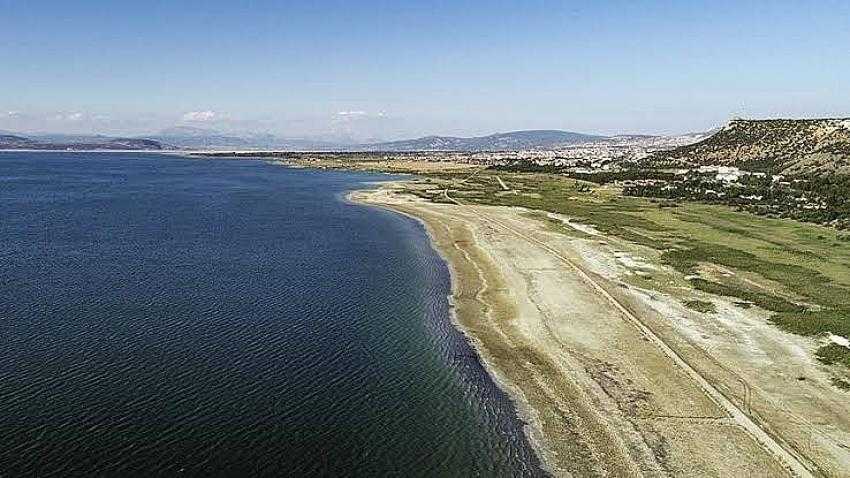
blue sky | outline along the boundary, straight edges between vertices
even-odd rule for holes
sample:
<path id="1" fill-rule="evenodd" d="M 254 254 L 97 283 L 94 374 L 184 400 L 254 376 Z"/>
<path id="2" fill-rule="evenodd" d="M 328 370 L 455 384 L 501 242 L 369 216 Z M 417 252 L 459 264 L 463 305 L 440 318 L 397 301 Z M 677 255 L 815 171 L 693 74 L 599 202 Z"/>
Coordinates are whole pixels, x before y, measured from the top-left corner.
<path id="1" fill-rule="evenodd" d="M 445 2 L 323 1 L 147 1 L 141 2 L 0 0 L 0 129 L 30 131 L 142 133 L 180 124 L 231 130 L 267 131 L 288 136 L 347 136 L 388 139 L 426 134 L 478 134 L 520 129 L 546 128 L 605 133 L 673 133 L 707 129 L 724 122 L 733 114 L 756 117 L 850 116 L 850 1 L 788 2 L 784 1 L 510 2 L 458 1 Z"/>

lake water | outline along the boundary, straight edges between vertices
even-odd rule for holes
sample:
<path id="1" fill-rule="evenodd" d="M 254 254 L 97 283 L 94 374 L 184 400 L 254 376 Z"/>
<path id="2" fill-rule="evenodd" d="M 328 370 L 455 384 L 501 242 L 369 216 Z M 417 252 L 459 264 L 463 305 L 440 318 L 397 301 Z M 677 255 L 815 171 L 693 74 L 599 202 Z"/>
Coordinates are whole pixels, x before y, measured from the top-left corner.
<path id="1" fill-rule="evenodd" d="M 542 474 L 511 403 L 490 380 L 461 334 L 450 324 L 447 298 L 450 288 L 447 268 L 430 246 L 421 224 L 388 211 L 347 203 L 344 192 L 388 176 L 290 169 L 259 161 L 200 160 L 153 154 L 4 152 L 0 160 L 0 476 L 310 476 L 438 475 L 443 476 L 536 476 Z"/>

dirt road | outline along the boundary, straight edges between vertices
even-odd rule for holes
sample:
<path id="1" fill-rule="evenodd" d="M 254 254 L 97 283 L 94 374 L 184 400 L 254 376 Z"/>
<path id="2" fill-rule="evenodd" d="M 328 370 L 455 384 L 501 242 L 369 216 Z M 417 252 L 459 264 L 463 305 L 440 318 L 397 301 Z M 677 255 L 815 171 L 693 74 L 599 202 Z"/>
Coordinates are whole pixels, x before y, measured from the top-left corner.
<path id="1" fill-rule="evenodd" d="M 712 351 L 720 356 L 739 344 L 717 343 L 710 349 L 695 346 L 684 325 L 660 314 L 668 304 L 659 295 L 626 286 L 588 259 L 602 253 L 593 241 L 576 242 L 552 231 L 521 209 L 465 205 L 447 193 L 443 196 L 453 204 L 437 204 L 386 188 L 357 194 L 356 200 L 389 208 L 416 218 L 425 224 L 436 247 L 449 263 L 453 277 L 453 303 L 459 325 L 469 336 L 497 381 L 515 398 L 541 454 L 557 476 L 843 476 L 845 424 L 841 396 L 826 395 L 818 409 L 833 422 L 825 424 L 807 408 L 765 407 L 771 401 L 764 391 L 778 387 L 769 376 L 762 382 L 748 370 L 750 363 L 719 363 Z M 788 416 L 800 418 L 789 425 Z"/>

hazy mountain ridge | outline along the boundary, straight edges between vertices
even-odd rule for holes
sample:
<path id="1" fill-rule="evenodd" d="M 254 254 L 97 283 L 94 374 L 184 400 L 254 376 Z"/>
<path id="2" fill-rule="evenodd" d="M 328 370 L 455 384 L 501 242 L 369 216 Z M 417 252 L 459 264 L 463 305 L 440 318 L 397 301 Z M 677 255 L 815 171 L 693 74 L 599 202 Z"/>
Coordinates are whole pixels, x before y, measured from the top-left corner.
<path id="1" fill-rule="evenodd" d="M 268 133 L 225 133 L 213 130 L 184 126 L 177 126 L 146 137 L 184 149 L 220 150 L 224 149 L 245 150 L 272 150 L 276 149 L 285 150 L 332 150 L 341 148 L 346 145 L 331 142 L 297 138 L 284 138 Z"/>
<path id="2" fill-rule="evenodd" d="M 174 150 L 171 146 L 154 140 L 143 138 L 131 138 L 96 136 L 43 135 L 35 137 L 30 137 L 19 135 L 0 135 L 0 149 L 65 150 L 149 150 L 153 151 Z"/>
<path id="3" fill-rule="evenodd" d="M 173 127 L 145 137 L 158 141 L 172 145 L 179 148 L 196 149 L 205 149 L 228 148 L 242 149 L 251 147 L 251 142 L 246 138 L 239 136 L 222 133 L 214 131 L 188 127 Z"/>
<path id="4" fill-rule="evenodd" d="M 756 120 L 734 119 L 710 137 L 696 143 L 657 153 L 648 158 L 648 163 L 656 167 L 696 167 L 706 165 L 727 165 L 757 171 L 781 172 L 787 174 L 850 174 L 850 118 L 831 118 L 827 119 L 784 119 Z"/>
<path id="5" fill-rule="evenodd" d="M 154 134 L 129 138 L 116 138 L 99 135 L 9 135 L 7 140 L 0 139 L 0 149 L 125 149 L 134 143 L 140 149 L 162 150 L 167 149 L 207 150 L 217 151 L 238 150 L 317 151 L 381 151 L 394 152 L 417 151 L 499 151 L 556 149 L 563 146 L 609 140 L 609 137 L 556 130 L 530 130 L 501 133 L 477 137 L 430 136 L 413 139 L 365 144 L 355 143 L 340 143 L 302 138 L 284 138 L 266 133 L 251 133 L 237 134 L 184 126 L 177 126 Z"/>
<path id="6" fill-rule="evenodd" d="M 19 149 L 27 148 L 37 142 L 28 138 L 17 135 L 11 134 L 2 134 L 0 137 L 0 149 Z"/>
<path id="7" fill-rule="evenodd" d="M 789 174 L 850 174 L 850 118 L 798 120 L 789 119 L 755 120 L 736 119 L 712 133 L 690 133 L 678 136 L 633 135 L 625 134 L 606 136 L 555 130 L 527 130 L 472 137 L 432 136 L 406 140 L 365 144 L 343 144 L 310 139 L 286 138 L 267 133 L 229 133 L 184 126 L 167 129 L 156 134 L 131 138 L 120 138 L 98 135 L 23 135 L 15 133 L 0 135 L 0 149 L 77 150 L 140 150 L 281 151 L 426 152 L 549 151 L 587 149 L 589 154 L 607 148 L 639 147 L 654 152 L 641 162 L 654 167 L 697 167 L 705 165 L 727 165 L 755 171 L 783 172 Z"/>
<path id="8" fill-rule="evenodd" d="M 251 133 L 243 135 L 222 133 L 216 131 L 185 127 L 167 129 L 157 134 L 133 137 L 115 137 L 100 135 L 42 134 L 27 135 L 9 132 L 0 132 L 0 149 L 67 150 L 149 150 L 153 151 L 176 150 L 330 150 L 346 149 L 344 145 L 306 139 L 284 139 L 270 134 L 258 133 Z"/>
<path id="9" fill-rule="evenodd" d="M 560 146 L 604 140 L 607 137 L 557 130 L 525 130 L 474 137 L 430 136 L 415 139 L 378 143 L 361 146 L 361 149 L 376 151 L 506 151 L 532 149 L 555 149 Z"/>

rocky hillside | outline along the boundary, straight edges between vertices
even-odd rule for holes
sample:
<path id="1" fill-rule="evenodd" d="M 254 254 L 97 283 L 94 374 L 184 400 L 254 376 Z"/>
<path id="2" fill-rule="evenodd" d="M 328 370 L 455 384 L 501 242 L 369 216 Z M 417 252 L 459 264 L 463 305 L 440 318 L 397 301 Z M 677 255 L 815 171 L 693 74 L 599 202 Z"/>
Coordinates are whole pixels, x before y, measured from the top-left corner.
<path id="1" fill-rule="evenodd" d="M 786 119 L 764 120 L 733 120 L 713 135 L 702 141 L 652 155 L 648 160 L 649 165 L 657 167 L 695 167 L 705 165 L 727 165 L 755 171 L 765 171 L 792 175 L 807 174 L 850 174 L 850 118 L 838 119 L 816 119 L 796 120 Z"/>

